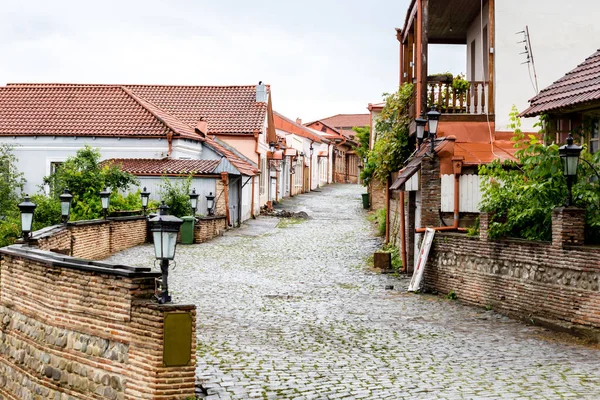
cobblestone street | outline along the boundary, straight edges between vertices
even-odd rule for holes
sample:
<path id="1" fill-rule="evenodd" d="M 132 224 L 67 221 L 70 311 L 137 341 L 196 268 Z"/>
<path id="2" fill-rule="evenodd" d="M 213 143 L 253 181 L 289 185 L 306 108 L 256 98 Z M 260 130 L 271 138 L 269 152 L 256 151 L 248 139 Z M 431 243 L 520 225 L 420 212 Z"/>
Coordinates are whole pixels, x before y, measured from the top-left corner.
<path id="1" fill-rule="evenodd" d="M 554 399 L 566 397 L 581 399 L 600 399 L 600 351 L 561 340 L 541 328 L 527 326 L 485 309 L 470 307 L 442 297 L 410 294 L 405 291 L 407 279 L 373 273 L 366 268 L 366 259 L 382 244 L 361 206 L 360 195 L 365 189 L 356 185 L 333 185 L 316 192 L 285 200 L 280 208 L 292 211 L 306 211 L 312 219 L 305 221 L 260 217 L 205 244 L 177 246 L 177 266 L 171 270 L 169 283 L 174 302 L 196 304 L 198 313 L 198 357 L 197 378 L 207 399 L 382 399 L 419 398 L 470 399 L 491 398 Z M 151 245 L 144 245 L 117 254 L 109 260 L 134 265 L 153 265 L 154 259 Z"/>

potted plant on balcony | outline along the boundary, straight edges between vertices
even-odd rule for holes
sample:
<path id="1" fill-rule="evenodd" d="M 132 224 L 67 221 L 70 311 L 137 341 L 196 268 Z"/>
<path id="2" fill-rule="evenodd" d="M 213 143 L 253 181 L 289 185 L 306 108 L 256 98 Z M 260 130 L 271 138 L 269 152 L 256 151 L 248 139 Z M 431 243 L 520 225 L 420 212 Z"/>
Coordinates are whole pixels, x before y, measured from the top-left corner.
<path id="1" fill-rule="evenodd" d="M 458 74 L 452 81 L 452 88 L 454 92 L 455 99 L 454 100 L 454 107 L 458 106 L 460 108 L 460 112 L 464 112 L 466 105 L 466 99 L 465 95 L 470 88 L 470 82 L 466 80 L 464 74 Z"/>

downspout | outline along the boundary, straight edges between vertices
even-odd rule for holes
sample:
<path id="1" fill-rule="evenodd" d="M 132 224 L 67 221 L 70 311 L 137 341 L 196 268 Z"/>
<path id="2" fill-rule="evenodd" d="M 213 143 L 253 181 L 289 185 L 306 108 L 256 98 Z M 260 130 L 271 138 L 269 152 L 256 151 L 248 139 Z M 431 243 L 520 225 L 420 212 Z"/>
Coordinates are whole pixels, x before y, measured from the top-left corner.
<path id="1" fill-rule="evenodd" d="M 405 193 L 403 189 L 400 193 L 399 206 L 401 229 L 402 229 L 401 240 L 401 248 L 402 268 L 402 272 L 407 272 L 407 266 L 406 261 L 407 259 L 406 242 L 405 209 Z"/>
<path id="2" fill-rule="evenodd" d="M 292 197 L 294 196 L 293 191 L 293 186 L 295 174 L 293 174 L 291 173 L 292 169 L 292 156 L 289 156 L 290 173 L 289 174 L 289 187 L 290 197 Z"/>
<path id="3" fill-rule="evenodd" d="M 391 185 L 391 176 L 388 175 L 386 182 L 386 219 L 385 242 L 387 245 L 390 241 L 390 189 L 389 189 Z"/>
<path id="4" fill-rule="evenodd" d="M 256 175 L 252 177 L 252 186 L 251 205 L 251 216 L 254 220 L 256 218 L 255 215 L 254 206 L 255 208 L 255 179 Z"/>

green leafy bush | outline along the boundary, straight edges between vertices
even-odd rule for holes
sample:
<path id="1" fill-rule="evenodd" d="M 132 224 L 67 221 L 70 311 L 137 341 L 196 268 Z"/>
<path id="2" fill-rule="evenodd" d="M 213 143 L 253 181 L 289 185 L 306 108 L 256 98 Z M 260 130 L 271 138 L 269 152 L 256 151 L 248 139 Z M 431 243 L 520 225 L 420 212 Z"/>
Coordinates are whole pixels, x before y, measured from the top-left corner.
<path id="1" fill-rule="evenodd" d="M 481 177 L 482 199 L 480 206 L 481 210 L 490 213 L 489 234 L 491 238 L 508 237 L 515 237 L 533 240 L 551 240 L 552 209 L 563 205 L 567 195 L 567 186 L 558 152 L 559 146 L 555 144 L 546 146 L 534 135 L 524 136 L 520 129 L 520 121 L 515 107 L 511 114 L 512 126 L 515 132 L 513 139 L 519 149 L 516 153 L 517 163 L 510 161 L 501 162 L 497 160 L 488 165 L 480 166 L 479 171 Z M 593 169 L 585 162 L 580 162 L 577 182 L 573 187 L 573 201 L 576 206 L 586 210 L 586 238 L 587 242 L 598 240 L 600 229 L 600 188 L 598 180 L 590 179 L 593 175 Z M 591 155 L 584 150 L 580 157 L 600 171 L 600 153 Z"/>
<path id="2" fill-rule="evenodd" d="M 33 231 L 38 230 L 48 226 L 55 225 L 61 223 L 61 208 L 60 201 L 56 198 L 51 197 L 40 194 L 36 194 L 30 198 L 37 206 L 35 210 L 35 214 L 33 222 Z"/>
<path id="3" fill-rule="evenodd" d="M 375 178 L 384 184 L 392 172 L 398 171 L 412 152 L 408 142 L 410 122 L 409 108 L 414 100 L 414 85 L 405 83 L 394 94 L 384 94 L 386 103 L 376 121 L 374 131 L 376 135 L 373 149 L 368 153 L 367 162 L 361 174 L 361 178 L 366 186 Z"/>
<path id="4" fill-rule="evenodd" d="M 25 182 L 24 175 L 16 169 L 16 164 L 18 160 L 12 153 L 13 146 L 6 144 L 0 144 L 0 216 L 6 216 L 18 210 L 16 206 L 22 199 L 22 193 Z"/>
<path id="5" fill-rule="evenodd" d="M 116 165 L 100 164 L 101 155 L 98 149 L 94 149 L 87 145 L 80 149 L 74 157 L 69 157 L 65 163 L 53 174 L 44 178 L 44 183 L 49 185 L 52 197 L 57 198 L 62 192 L 64 188 L 68 188 L 73 196 L 71 212 L 71 220 L 87 220 L 99 218 L 103 214 L 99 194 L 106 186 L 112 191 L 111 202 L 120 203 L 118 191 L 126 191 L 130 186 L 139 184 L 138 179 L 133 175 L 123 171 Z"/>
<path id="6" fill-rule="evenodd" d="M 7 246 L 13 244 L 21 235 L 20 222 L 17 218 L 11 217 L 13 218 L 6 218 L 0 221 L 0 247 Z"/>
<path id="7" fill-rule="evenodd" d="M 185 179 L 178 180 L 174 180 L 163 177 L 163 181 L 161 185 L 160 194 L 161 198 L 169 208 L 169 214 L 179 217 L 192 215 L 192 210 L 189 198 L 189 194 L 191 190 L 191 185 L 192 177 L 190 176 Z"/>

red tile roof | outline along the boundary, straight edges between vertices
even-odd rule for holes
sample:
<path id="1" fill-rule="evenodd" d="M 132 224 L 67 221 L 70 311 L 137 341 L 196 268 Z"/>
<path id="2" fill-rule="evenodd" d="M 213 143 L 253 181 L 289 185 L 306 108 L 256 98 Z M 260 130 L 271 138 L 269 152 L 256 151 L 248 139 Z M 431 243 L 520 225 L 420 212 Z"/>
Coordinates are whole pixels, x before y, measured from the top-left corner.
<path id="1" fill-rule="evenodd" d="M 346 128 L 350 129 L 357 126 L 361 127 L 366 126 L 370 126 L 370 114 L 339 114 L 334 116 L 329 117 L 318 120 L 330 127 L 337 129 L 342 128 Z"/>
<path id="2" fill-rule="evenodd" d="M 125 87 L 137 95 L 145 99 L 161 109 L 169 113 L 190 126 L 195 127 L 200 118 L 204 118 L 208 126 L 208 134 L 252 134 L 263 131 L 267 110 L 267 103 L 260 103 L 256 101 L 256 86 L 176 86 L 126 85 Z"/>
<path id="3" fill-rule="evenodd" d="M 201 116 L 208 122 L 208 134 L 252 134 L 263 129 L 267 110 L 267 103 L 256 103 L 256 86 L 169 86 L 121 85 L 50 84 L 11 84 L 0 88 L 0 135 L 43 135 L 131 137 L 164 137 L 168 134 L 205 142 L 209 146 L 225 157 L 243 174 L 256 175 L 256 167 L 222 142 L 198 134 L 194 128 Z"/>
<path id="4" fill-rule="evenodd" d="M 182 129 L 193 129 L 200 118 L 204 118 L 208 126 L 208 134 L 252 134 L 263 130 L 267 113 L 267 103 L 256 102 L 256 85 L 240 86 L 180 86 L 158 85 L 118 85 L 13 83 L 0 88 L 0 98 L 6 98 L 6 105 L 17 109 L 25 103 L 35 102 L 41 113 L 33 112 L 27 115 L 37 119 L 41 117 L 54 119 L 53 124 L 64 125 L 67 121 L 55 118 L 70 114 L 71 110 L 63 108 L 67 105 L 76 110 L 82 108 L 93 113 L 98 111 L 98 106 L 114 109 L 115 113 L 98 116 L 98 121 L 108 123 L 107 117 L 115 118 L 114 123 L 122 123 L 119 112 L 125 104 L 123 99 L 117 99 L 109 95 L 117 90 L 123 92 L 152 113 L 156 111 L 158 119 L 167 114 L 165 123 L 183 124 Z M 69 94 L 77 91 L 81 93 L 67 104 L 63 101 L 56 101 L 57 96 L 70 98 Z M 14 93 L 23 93 L 27 91 L 33 93 L 29 99 L 19 99 Z M 13 90 L 12 96 L 3 92 Z M 73 126 L 78 127 L 80 123 L 74 121 Z M 268 92 L 270 87 L 266 85 Z"/>
<path id="5" fill-rule="evenodd" d="M 164 137 L 168 132 L 175 133 L 176 128 L 162 120 L 121 87 L 115 86 L 70 86 L 60 87 L 46 86 L 42 87 L 34 86 L 9 86 L 0 88 L 0 135 L 59 135 L 104 136 Z M 189 128 L 182 131 L 188 132 Z"/>
<path id="6" fill-rule="evenodd" d="M 303 137 L 307 138 L 316 142 L 320 143 L 322 142 L 321 138 L 313 132 L 307 127 L 297 123 L 277 112 L 273 111 L 274 121 L 275 128 L 283 131 Z"/>
<path id="7" fill-rule="evenodd" d="M 113 159 L 105 160 L 102 164 L 107 164 L 111 163 L 119 166 L 122 170 L 138 176 L 149 175 L 149 176 L 172 175 L 196 175 L 209 174 L 213 172 L 220 162 L 220 160 L 192 160 L 170 159 L 152 159 L 131 158 L 127 159 Z"/>
<path id="8" fill-rule="evenodd" d="M 530 117 L 564 108 L 577 106 L 588 102 L 600 100 L 600 49 L 581 64 L 548 87 L 544 89 L 536 96 L 530 100 L 530 107 L 521 113 L 521 116 Z"/>

